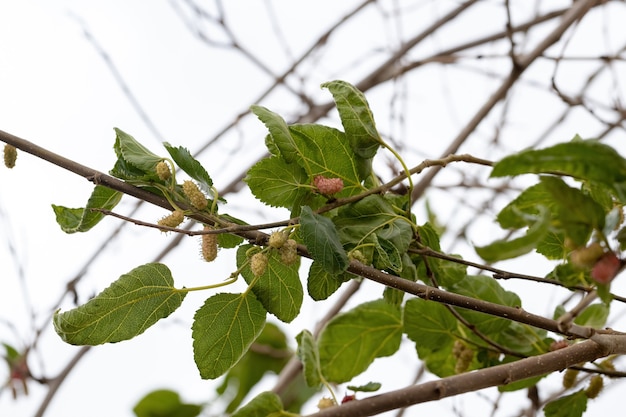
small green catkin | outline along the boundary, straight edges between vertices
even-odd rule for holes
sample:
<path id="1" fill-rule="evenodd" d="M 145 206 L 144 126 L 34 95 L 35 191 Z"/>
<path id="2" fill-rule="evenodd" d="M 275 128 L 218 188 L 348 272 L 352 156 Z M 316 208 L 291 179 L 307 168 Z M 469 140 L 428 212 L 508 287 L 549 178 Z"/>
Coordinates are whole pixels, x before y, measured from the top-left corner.
<path id="1" fill-rule="evenodd" d="M 570 368 L 567 368 L 564 373 L 562 384 L 564 388 L 568 389 L 573 387 L 574 385 L 579 372 L 578 370 Z"/>
<path id="2" fill-rule="evenodd" d="M 17 157 L 17 149 L 13 146 L 9 144 L 5 144 L 4 149 L 4 163 L 7 168 L 12 168 L 16 165 L 15 164 Z"/>
<path id="3" fill-rule="evenodd" d="M 600 375 L 594 375 L 590 380 L 589 384 L 585 391 L 585 395 L 590 399 L 596 398 L 603 389 L 603 377 Z"/>
<path id="4" fill-rule="evenodd" d="M 203 234 L 201 241 L 201 251 L 203 259 L 207 262 L 210 262 L 216 259 L 218 250 L 217 235 L 215 234 Z M 205 226 L 203 230 L 211 230 L 210 226 Z"/>
<path id="5" fill-rule="evenodd" d="M 208 205 L 208 201 L 204 194 L 200 190 L 196 184 L 193 181 L 187 180 L 184 181 L 182 186 L 184 194 L 189 200 L 192 206 L 198 210 L 204 210 Z"/>

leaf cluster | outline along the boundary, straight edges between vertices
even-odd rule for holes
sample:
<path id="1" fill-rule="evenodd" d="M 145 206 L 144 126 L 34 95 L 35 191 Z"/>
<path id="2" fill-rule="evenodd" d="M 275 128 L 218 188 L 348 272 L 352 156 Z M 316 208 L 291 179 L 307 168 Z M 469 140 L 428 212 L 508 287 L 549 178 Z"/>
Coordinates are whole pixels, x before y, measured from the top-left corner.
<path id="1" fill-rule="evenodd" d="M 236 270 L 225 283 L 194 288 L 176 288 L 168 267 L 154 262 L 132 269 L 87 303 L 54 316 L 55 331 L 69 344 L 91 345 L 117 342 L 135 337 L 180 307 L 188 291 L 208 290 L 234 282 L 241 275 L 248 287 L 241 293 L 220 292 L 209 296 L 195 313 L 191 331 L 195 361 L 202 379 L 225 377 L 218 394 L 233 392 L 227 410 L 237 416 L 288 416 L 320 388 L 351 381 L 365 372 L 376 359 L 396 354 L 404 337 L 414 343 L 416 354 L 430 372 L 442 378 L 548 352 L 553 341 L 545 330 L 478 311 L 456 308 L 406 295 L 397 289 L 383 288 L 378 296 L 332 318 L 316 338 L 307 329 L 298 333 L 296 355 L 303 365 L 302 379 L 296 385 L 299 393 L 288 404 L 271 392 L 262 393 L 237 411 L 247 394 L 267 372 L 279 373 L 293 354 L 281 329 L 267 321 L 268 314 L 287 324 L 299 316 L 305 293 L 298 262 L 285 264 L 278 248 L 272 247 L 257 233 L 255 239 L 235 228 L 245 222 L 217 212 L 218 201 L 223 205 L 205 168 L 184 148 L 163 144 L 170 157 L 160 157 L 117 128 L 114 149 L 118 159 L 110 174 L 167 199 L 173 207 L 216 227 L 232 227 L 217 240 L 221 249 L 236 249 Z M 306 290 L 314 301 L 326 300 L 348 280 L 358 279 L 350 265 L 363 264 L 404 280 L 417 281 L 457 294 L 502 306 L 523 308 L 518 294 L 505 290 L 493 277 L 469 274 L 460 256 L 428 257 L 422 250 L 441 252 L 439 231 L 429 223 L 419 225 L 411 213 L 411 197 L 386 191 L 373 171 L 373 160 L 380 148 L 388 148 L 378 132 L 366 98 L 355 87 L 341 80 L 322 84 L 333 95 L 344 131 L 317 124 L 288 125 L 280 116 L 266 108 L 254 105 L 251 110 L 269 130 L 265 142 L 271 155 L 251 167 L 245 179 L 253 195 L 266 206 L 287 208 L 293 216 L 283 232 L 300 243 L 299 254 L 309 257 Z M 576 319 L 577 325 L 602 327 L 609 314 L 609 289 L 591 280 L 591 268 L 578 266 L 569 256 L 572 251 L 599 241 L 605 251 L 619 251 L 626 243 L 622 211 L 626 198 L 626 160 L 600 141 L 576 139 L 542 150 L 528 150 L 506 157 L 494 165 L 491 178 L 539 173 L 538 182 L 527 188 L 499 212 L 496 220 L 502 228 L 518 233 L 476 249 L 477 254 L 489 263 L 522 256 L 534 250 L 558 264 L 548 277 L 568 288 L 597 288 L 605 303 L 588 306 Z M 88 231 L 104 217 L 100 209 L 113 210 L 123 194 L 97 185 L 85 208 L 73 209 L 53 205 L 60 227 L 68 233 Z M 205 211 L 191 208 L 175 176 L 163 180 L 156 172 L 156 165 L 164 161 L 188 175 L 211 200 Z M 343 186 L 335 195 L 326 195 L 315 187 L 315 178 L 340 179 Z M 538 383 L 541 376 L 501 387 L 504 392 L 521 389 Z M 260 252 L 268 264 L 260 271 L 251 266 L 251 257 Z M 375 382 L 360 386 L 350 385 L 354 391 L 375 391 L 380 385 Z"/>

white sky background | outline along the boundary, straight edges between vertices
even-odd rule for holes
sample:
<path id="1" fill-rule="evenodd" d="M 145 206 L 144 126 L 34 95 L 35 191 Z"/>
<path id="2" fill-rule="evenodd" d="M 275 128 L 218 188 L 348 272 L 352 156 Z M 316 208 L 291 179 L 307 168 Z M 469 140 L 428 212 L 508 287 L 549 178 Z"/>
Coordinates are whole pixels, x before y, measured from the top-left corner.
<path id="1" fill-rule="evenodd" d="M 155 152 L 166 154 L 160 143 L 164 140 L 196 150 L 217 134 L 274 82 L 272 78 L 231 49 L 210 48 L 196 38 L 175 11 L 185 9 L 184 1 L 0 1 L 0 128 L 105 173 L 115 162 L 113 126 L 125 130 Z M 30 305 L 34 308 L 36 328 L 44 325 L 65 287 L 120 222 L 110 217 L 87 234 L 66 235 L 56 225 L 50 204 L 83 207 L 93 187 L 90 182 L 21 152 L 15 170 L 0 169 L 0 263 L 3 267 L 0 306 L 0 321 L 0 341 L 17 346 L 33 339 Z M 62 386 L 46 416 L 132 416 L 132 406 L 149 391 L 160 388 L 177 389 L 188 402 L 212 400 L 215 382 L 200 380 L 193 359 L 189 326 L 194 312 L 211 293 L 191 294 L 172 316 L 131 341 L 92 348 Z M 366 93 L 381 131 L 403 144 L 399 149 L 410 167 L 427 158 L 436 158 L 491 93 L 508 70 L 506 43 L 482 47 L 476 54 L 501 56 L 480 61 L 471 59 L 455 67 L 430 65 L 395 85 L 387 84 Z M 318 88 L 321 83 L 337 78 L 356 83 L 398 46 L 399 39 L 414 35 L 457 2 L 413 1 L 401 20 L 380 13 L 393 7 L 394 2 L 383 2 L 381 8 L 371 5 L 301 68 L 303 89 L 317 102 L 326 103 L 331 94 Z M 347 10 L 359 3 L 327 1 L 228 2 L 227 17 L 239 40 L 275 74 L 282 72 Z M 498 106 L 462 150 L 490 160 L 530 145 L 564 108 L 558 98 L 546 92 L 553 64 L 539 60 L 524 77 L 540 83 L 517 92 L 497 147 L 491 141 L 504 108 Z M 92 265 L 78 287 L 81 303 L 139 264 L 150 262 L 172 237 L 129 224 Z M 249 116 L 199 157 L 220 189 L 263 153 L 264 126 Z M 589 14 L 568 47 L 581 57 L 613 53 L 626 42 L 623 24 L 626 14 L 623 5 L 613 4 L 606 11 Z M 216 264 L 202 264 L 195 239 L 188 238 L 164 260 L 173 272 L 177 286 L 194 286 L 225 279 L 234 268 L 233 253 L 222 251 Z M 494 31 L 488 22 L 505 22 L 501 2 L 485 1 L 441 36 L 430 39 L 409 55 L 414 59 Z M 30 363 L 35 373 L 54 377 L 78 348 L 64 344 L 47 324 Z M 287 212 L 262 210 L 246 191 L 229 196 L 226 211 L 251 223 L 282 220 Z M 602 132 L 602 125 L 583 109 L 574 111 L 544 144 L 568 140 L 577 133 L 586 138 Z M 448 191 L 434 191 L 429 197 L 442 222 L 453 228 L 465 223 L 472 209 L 458 209 L 458 198 Z M 46 391 L 33 382 L 30 395 L 14 401 L 6 389 L 0 396 L 0 416 L 33 416 Z M 506 288 L 535 293 L 523 298 L 525 309 L 548 315 L 563 293 L 516 282 L 505 282 Z M 414 376 L 405 370 L 407 361 L 416 363 L 409 342 L 398 359 L 377 361 L 373 370 L 393 369 L 394 376 L 382 387 L 386 390 L 405 385 Z M 161 136 L 157 136 L 137 113 L 94 44 L 85 37 L 85 28 L 111 60 Z M 284 87 L 260 103 L 291 120 L 305 109 Z M 576 93 L 593 63 L 564 63 L 557 77 L 564 91 Z M 610 77 L 595 86 L 592 95 L 605 105 L 624 96 L 624 85 L 614 85 Z M 438 404 L 416 406 L 413 412 L 452 412 L 452 403 L 460 410 L 470 401 L 487 408 L 489 402 L 462 397 Z M 301 317 L 286 329 L 294 335 L 307 326 L 311 330 L 321 308 L 306 299 Z M 498 236 L 489 221 L 478 219 L 468 230 L 468 237 L 484 245 Z M 589 416 L 613 411 L 619 390 L 612 390 L 589 407 Z M 519 266 L 527 273 L 543 275 L 551 269 L 535 257 Z M 437 179 L 440 185 L 459 182 L 461 166 L 453 166 Z M 458 251 L 471 260 L 479 260 L 466 243 L 449 240 L 447 249 Z M 153 223 L 166 212 L 145 206 L 135 216 Z M 623 148 L 624 130 L 615 130 L 606 141 Z M 128 214 L 135 202 L 127 196 L 115 211 Z M 276 32 L 266 8 L 271 3 L 282 34 Z M 525 21 L 533 10 L 518 8 L 514 20 Z M 362 291 L 372 297 L 381 292 L 375 284 L 367 284 Z M 204 26 L 209 35 L 224 41 L 219 28 Z M 471 174 L 484 181 L 489 170 L 471 168 Z M 486 195 L 465 202 L 479 209 Z M 355 379 L 358 384 L 376 378 L 374 372 Z M 406 113 L 403 121 L 389 116 L 399 109 Z M 8 247 L 13 244 L 24 280 Z M 564 7 L 571 2 L 550 2 L 550 8 Z M 300 81 L 291 76 L 290 86 L 300 89 Z M 615 65 L 616 74 L 626 70 L 623 62 Z M 72 308 L 71 299 L 64 299 L 62 309 Z M 494 203 L 499 208 L 509 200 L 501 198 Z M 337 124 L 334 114 L 323 122 Z M 424 222 L 423 210 L 416 211 Z"/>

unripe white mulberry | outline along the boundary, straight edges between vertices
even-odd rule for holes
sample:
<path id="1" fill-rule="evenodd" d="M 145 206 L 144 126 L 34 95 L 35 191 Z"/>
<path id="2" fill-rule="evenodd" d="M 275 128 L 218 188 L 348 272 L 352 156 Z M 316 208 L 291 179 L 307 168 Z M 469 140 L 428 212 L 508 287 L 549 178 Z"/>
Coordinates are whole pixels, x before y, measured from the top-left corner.
<path id="1" fill-rule="evenodd" d="M 279 250 L 280 255 L 282 263 L 288 266 L 294 264 L 298 259 L 297 246 L 297 242 L 292 239 L 288 239 L 284 244 Z"/>
<path id="2" fill-rule="evenodd" d="M 156 166 L 156 171 L 157 175 L 160 179 L 164 181 L 169 179 L 171 175 L 171 172 L 168 164 L 164 161 L 160 161 Z"/>
<path id="3" fill-rule="evenodd" d="M 332 407 L 336 405 L 335 401 L 333 399 L 326 397 L 322 397 L 319 401 L 317 405 L 318 409 L 322 410 L 325 409 Z"/>
<path id="4" fill-rule="evenodd" d="M 279 231 L 275 231 L 270 235 L 269 240 L 269 246 L 274 248 L 279 249 L 284 245 L 288 238 L 288 236 L 286 233 Z"/>
<path id="5" fill-rule="evenodd" d="M 266 254 L 262 252 L 257 252 L 251 257 L 250 262 L 250 268 L 255 277 L 259 277 L 265 273 L 268 263 L 268 259 Z"/>
<path id="6" fill-rule="evenodd" d="M 205 261 L 210 262 L 216 259 L 218 250 L 217 238 L 217 234 L 202 234 L 202 243 L 201 248 L 202 256 Z M 203 230 L 211 230 L 210 226 L 205 226 Z"/>
<path id="7" fill-rule="evenodd" d="M 456 340 L 453 346 L 452 352 L 457 361 L 455 365 L 455 373 L 459 374 L 465 372 L 469 367 L 473 359 L 474 355 L 474 351 L 461 341 L 460 340 Z"/>
<path id="8" fill-rule="evenodd" d="M 204 194 L 200 190 L 196 184 L 193 181 L 188 180 L 184 181 L 182 186 L 184 194 L 188 198 L 190 202 L 193 207 L 199 210 L 204 210 L 208 205 L 208 201 Z"/>
<path id="9" fill-rule="evenodd" d="M 368 260 L 365 256 L 360 250 L 356 249 L 349 252 L 348 255 L 349 259 L 358 261 L 359 262 L 366 265 L 368 264 Z"/>
<path id="10" fill-rule="evenodd" d="M 158 220 L 157 224 L 161 226 L 165 226 L 174 228 L 180 225 L 184 220 L 184 214 L 182 210 L 174 210 L 170 215 L 166 216 L 159 220 Z"/>

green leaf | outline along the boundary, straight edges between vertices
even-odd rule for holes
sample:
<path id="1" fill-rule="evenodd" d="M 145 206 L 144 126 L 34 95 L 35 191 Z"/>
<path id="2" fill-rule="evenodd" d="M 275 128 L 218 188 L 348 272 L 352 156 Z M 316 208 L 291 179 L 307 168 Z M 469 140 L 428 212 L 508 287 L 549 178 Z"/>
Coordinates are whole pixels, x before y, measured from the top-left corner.
<path id="1" fill-rule="evenodd" d="M 389 267 L 395 262 L 400 264 L 393 266 L 401 268 L 402 262 L 399 257 L 407 251 L 413 236 L 413 230 L 411 222 L 405 217 L 395 212 L 393 206 L 383 197 L 379 195 L 370 195 L 355 203 L 340 208 L 337 215 L 333 220 L 338 231 L 341 240 L 344 244 L 348 244 L 352 247 L 363 246 L 378 246 L 376 253 L 381 265 L 374 265 L 380 268 Z M 386 257 L 380 255 L 384 249 L 383 244 L 391 253 Z"/>
<path id="2" fill-rule="evenodd" d="M 117 128 L 114 128 L 116 135 L 116 141 L 115 148 L 126 162 L 143 171 L 154 171 L 157 163 L 163 160 L 163 157 L 156 155 L 150 151 L 130 135 Z"/>
<path id="3" fill-rule="evenodd" d="M 123 275 L 106 289 L 85 304 L 63 313 L 55 312 L 53 319 L 54 329 L 65 342 L 75 345 L 94 345 L 117 342 L 130 339 L 142 333 L 159 320 L 168 316 L 181 305 L 186 293 L 173 287 L 173 279 L 167 266 L 157 263 L 150 263 L 138 267 Z"/>
<path id="4" fill-rule="evenodd" d="M 61 206 L 52 205 L 56 218 L 57 222 L 65 233 L 86 232 L 95 226 L 105 215 L 99 211 L 90 210 L 97 208 L 111 210 L 118 204 L 124 194 L 111 189 L 97 184 L 94 188 L 85 208 L 69 208 Z"/>
<path id="5" fill-rule="evenodd" d="M 577 267 L 568 262 L 568 263 L 557 265 L 551 272 L 546 275 L 546 279 L 553 279 L 563 284 L 568 287 L 572 287 L 578 285 L 591 285 L 591 279 L 588 271 Z"/>
<path id="6" fill-rule="evenodd" d="M 581 390 L 573 394 L 559 398 L 559 399 L 549 402 L 543 409 L 545 417 L 582 417 L 587 408 L 587 403 L 588 399 L 583 390 Z"/>
<path id="7" fill-rule="evenodd" d="M 392 242 L 382 237 L 380 237 L 374 234 L 375 240 L 376 257 L 374 262 L 377 267 L 381 269 L 389 269 L 396 273 L 402 271 L 403 267 L 401 255 L 397 248 L 393 244 Z"/>
<path id="8" fill-rule="evenodd" d="M 626 181 L 626 160 L 611 147 L 595 140 L 574 140 L 566 143 L 562 143 L 540 150 L 526 150 L 504 158 L 495 164 L 490 177 L 497 177 L 517 175 L 529 173 L 548 173 L 559 172 L 576 178 L 595 181 L 613 187 L 615 183 L 621 183 Z"/>
<path id="9" fill-rule="evenodd" d="M 423 300 L 419 298 L 412 298 L 406 301 L 403 316 L 404 330 L 408 338 L 416 343 L 416 347 L 422 352 L 430 351 L 433 352 L 446 345 L 451 345 L 457 338 L 455 334 L 458 324 L 456 319 L 448 309 L 443 305 L 436 302 Z M 424 356 L 420 355 L 420 359 L 426 359 Z"/>
<path id="10" fill-rule="evenodd" d="M 310 182 L 306 173 L 303 168 L 296 164 L 290 164 L 285 162 L 282 158 L 276 157 L 271 157 L 262 159 L 250 168 L 244 180 L 248 185 L 254 196 L 265 204 L 275 207 L 283 207 L 291 209 L 296 200 L 304 198 L 304 195 L 312 194 Z M 324 200 L 320 196 L 321 203 Z"/>
<path id="11" fill-rule="evenodd" d="M 273 392 L 267 391 L 258 395 L 254 398 L 246 405 L 230 416 L 233 417 L 294 417 L 294 415 L 283 410 L 283 405 L 279 396 Z"/>
<path id="12" fill-rule="evenodd" d="M 375 125 L 374 118 L 364 94 L 352 85 L 344 81 L 337 80 L 322 84 L 322 88 L 327 88 L 333 96 L 335 102 L 346 134 L 355 153 L 362 158 L 368 159 L 374 157 L 380 145 L 381 141 L 380 137 Z"/>
<path id="13" fill-rule="evenodd" d="M 537 244 L 536 251 L 544 256 L 548 259 L 553 260 L 560 260 L 565 259 L 569 251 L 565 246 L 565 238 L 563 233 L 558 234 L 553 232 L 549 232 L 543 240 Z"/>
<path id="14" fill-rule="evenodd" d="M 538 329 L 528 325 L 515 322 L 510 322 L 509 326 L 496 335 L 492 336 L 494 340 L 514 351 L 520 353 L 530 356 L 546 353 L 550 349 L 550 345 L 553 340 L 546 337 L 547 333 L 544 329 Z M 518 358 L 514 358 L 516 361 Z"/>
<path id="15" fill-rule="evenodd" d="M 400 346 L 402 331 L 402 325 L 400 309 L 380 299 L 362 304 L 347 312 L 338 315 L 328 323 L 319 336 L 318 343 L 322 372 L 328 381 L 339 383 L 345 382 L 365 371 L 376 358 L 393 355 Z"/>
<path id="16" fill-rule="evenodd" d="M 600 329 L 604 327 L 608 318 L 610 312 L 610 308 L 605 304 L 594 304 L 587 307 L 574 321 L 577 324 L 583 326 L 587 326 L 595 328 Z"/>
<path id="17" fill-rule="evenodd" d="M 311 181 L 314 177 L 319 175 L 329 178 L 341 178 L 344 184 L 344 189 L 333 197 L 347 197 L 361 193 L 364 189 L 360 182 L 364 179 L 361 175 L 354 153 L 347 142 L 344 133 L 336 129 L 326 126 L 314 124 L 290 125 L 289 130 L 297 145 L 299 154 L 301 158 L 298 163 L 305 169 Z"/>
<path id="18" fill-rule="evenodd" d="M 155 390 L 146 395 L 137 403 L 133 409 L 134 414 L 138 417 L 193 417 L 198 416 L 201 412 L 203 407 L 200 405 L 182 403 L 178 393 L 170 390 Z"/>
<path id="19" fill-rule="evenodd" d="M 178 167 L 188 174 L 192 178 L 196 180 L 202 187 L 206 191 L 210 190 L 213 184 L 212 180 L 203 166 L 192 155 L 189 150 L 183 147 L 174 147 L 164 141 L 164 146 Z"/>
<path id="20" fill-rule="evenodd" d="M 217 393 L 231 398 L 225 411 L 230 414 L 237 409 L 248 394 L 261 380 L 268 373 L 278 374 L 294 354 L 288 347 L 285 334 L 274 324 L 268 322 L 259 336 L 253 344 L 258 348 L 248 350 L 239 362 L 228 371 L 222 383 L 217 389 Z"/>
<path id="21" fill-rule="evenodd" d="M 349 274 L 345 272 L 336 274 L 330 273 L 325 270 L 321 262 L 315 261 L 310 265 L 307 281 L 307 290 L 309 295 L 313 300 L 318 301 L 327 299 L 331 295 L 346 281 L 349 279 Z"/>
<path id="22" fill-rule="evenodd" d="M 360 386 L 348 385 L 347 388 L 348 389 L 355 392 L 373 392 L 377 391 L 381 388 L 381 384 L 377 382 L 370 382 L 368 383 Z"/>
<path id="23" fill-rule="evenodd" d="M 490 277 L 480 275 L 478 276 L 468 276 L 451 288 L 452 292 L 485 301 L 506 306 L 520 308 L 522 302 L 517 294 L 506 290 L 494 279 Z M 459 309 L 458 312 L 478 329 L 486 335 L 498 335 L 511 325 L 512 321 L 483 313 L 466 309 Z"/>
<path id="24" fill-rule="evenodd" d="M 545 183 L 538 183 L 522 191 L 519 196 L 502 209 L 497 216 L 497 220 L 501 227 L 505 229 L 518 229 L 532 224 L 536 221 L 536 217 L 539 213 L 539 207 L 552 207 L 555 203 L 552 195 L 547 189 Z"/>
<path id="25" fill-rule="evenodd" d="M 456 334 L 458 325 L 457 320 L 445 306 L 436 302 L 423 300 L 418 298 L 412 298 L 406 301 L 403 317 L 404 330 L 408 338 L 415 343 L 416 351 L 428 370 L 435 375 L 442 377 L 454 375 L 457 360 L 452 353 L 454 342 L 458 337 Z"/>
<path id="26" fill-rule="evenodd" d="M 282 117 L 266 108 L 258 105 L 254 105 L 250 107 L 250 110 L 263 122 L 269 131 L 274 144 L 279 150 L 283 158 L 287 163 L 291 163 L 300 159 L 301 156 L 298 150 L 298 148 L 289 130 L 288 126 Z M 271 151 L 273 147 L 268 146 Z"/>
<path id="27" fill-rule="evenodd" d="M 321 371 L 318 347 L 313 335 L 307 330 L 303 330 L 296 337 L 298 344 L 297 354 L 303 366 L 303 372 L 306 382 L 309 387 L 319 387 L 321 384 L 323 379 Z"/>
<path id="28" fill-rule="evenodd" d="M 279 252 L 274 250 L 268 252 L 268 264 L 263 274 L 256 278 L 250 269 L 246 252 L 254 245 L 241 245 L 237 251 L 237 265 L 242 275 L 248 284 L 255 282 L 252 290 L 267 312 L 274 314 L 280 321 L 290 322 L 299 314 L 303 299 L 303 290 L 298 271 L 300 262 L 298 261 L 291 265 L 285 265 L 282 261 Z"/>
<path id="29" fill-rule="evenodd" d="M 526 235 L 509 241 L 503 240 L 499 240 L 485 246 L 479 247 L 475 247 L 476 253 L 487 262 L 493 262 L 518 257 L 527 253 L 536 248 L 539 243 L 543 240 L 549 231 L 550 223 L 550 213 L 546 208 L 541 207 L 539 218 L 528 230 Z"/>
<path id="30" fill-rule="evenodd" d="M 16 348 L 9 344 L 3 342 L 2 344 L 5 349 L 6 353 L 4 357 L 6 361 L 10 364 L 15 364 L 18 360 L 23 359 L 23 354 L 20 353 Z"/>
<path id="31" fill-rule="evenodd" d="M 438 284 L 444 288 L 448 288 L 463 279 L 464 279 L 467 273 L 467 267 L 461 263 L 440 259 L 433 257 L 424 257 L 424 261 L 418 264 L 418 276 L 427 277 L 426 265 L 434 275 L 437 280 Z M 429 222 L 417 228 L 421 243 L 429 248 L 438 252 L 441 252 L 439 236 L 435 228 Z M 451 255 L 453 256 L 460 257 L 456 255 Z"/>
<path id="32" fill-rule="evenodd" d="M 541 376 L 533 377 L 514 382 L 504 385 L 498 386 L 498 392 L 510 392 L 517 391 L 522 389 L 526 389 L 535 385 L 542 379 L 547 375 L 543 375 Z"/>
<path id="33" fill-rule="evenodd" d="M 592 230 L 600 230 L 604 227 L 605 215 L 604 209 L 590 197 L 584 194 L 578 189 L 570 187 L 560 178 L 552 177 L 542 177 L 540 180 L 552 196 L 556 210 L 553 213 L 553 221 L 562 227 L 566 235 L 579 245 L 584 245 L 588 240 Z"/>
<path id="34" fill-rule="evenodd" d="M 195 362 L 203 379 L 214 379 L 222 375 L 239 361 L 262 330 L 266 319 L 266 312 L 262 305 L 250 291 L 243 294 L 221 293 L 208 298 L 200 309 L 195 313 L 192 328 L 194 355 Z"/>
<path id="35" fill-rule="evenodd" d="M 345 251 L 342 246 L 335 226 L 331 220 L 327 218 L 312 212 L 309 206 L 302 207 L 300 222 L 300 234 L 307 248 L 312 255 L 314 260 L 319 262 L 327 273 L 334 274 L 338 274 L 346 270 L 349 265 L 349 260 Z"/>

